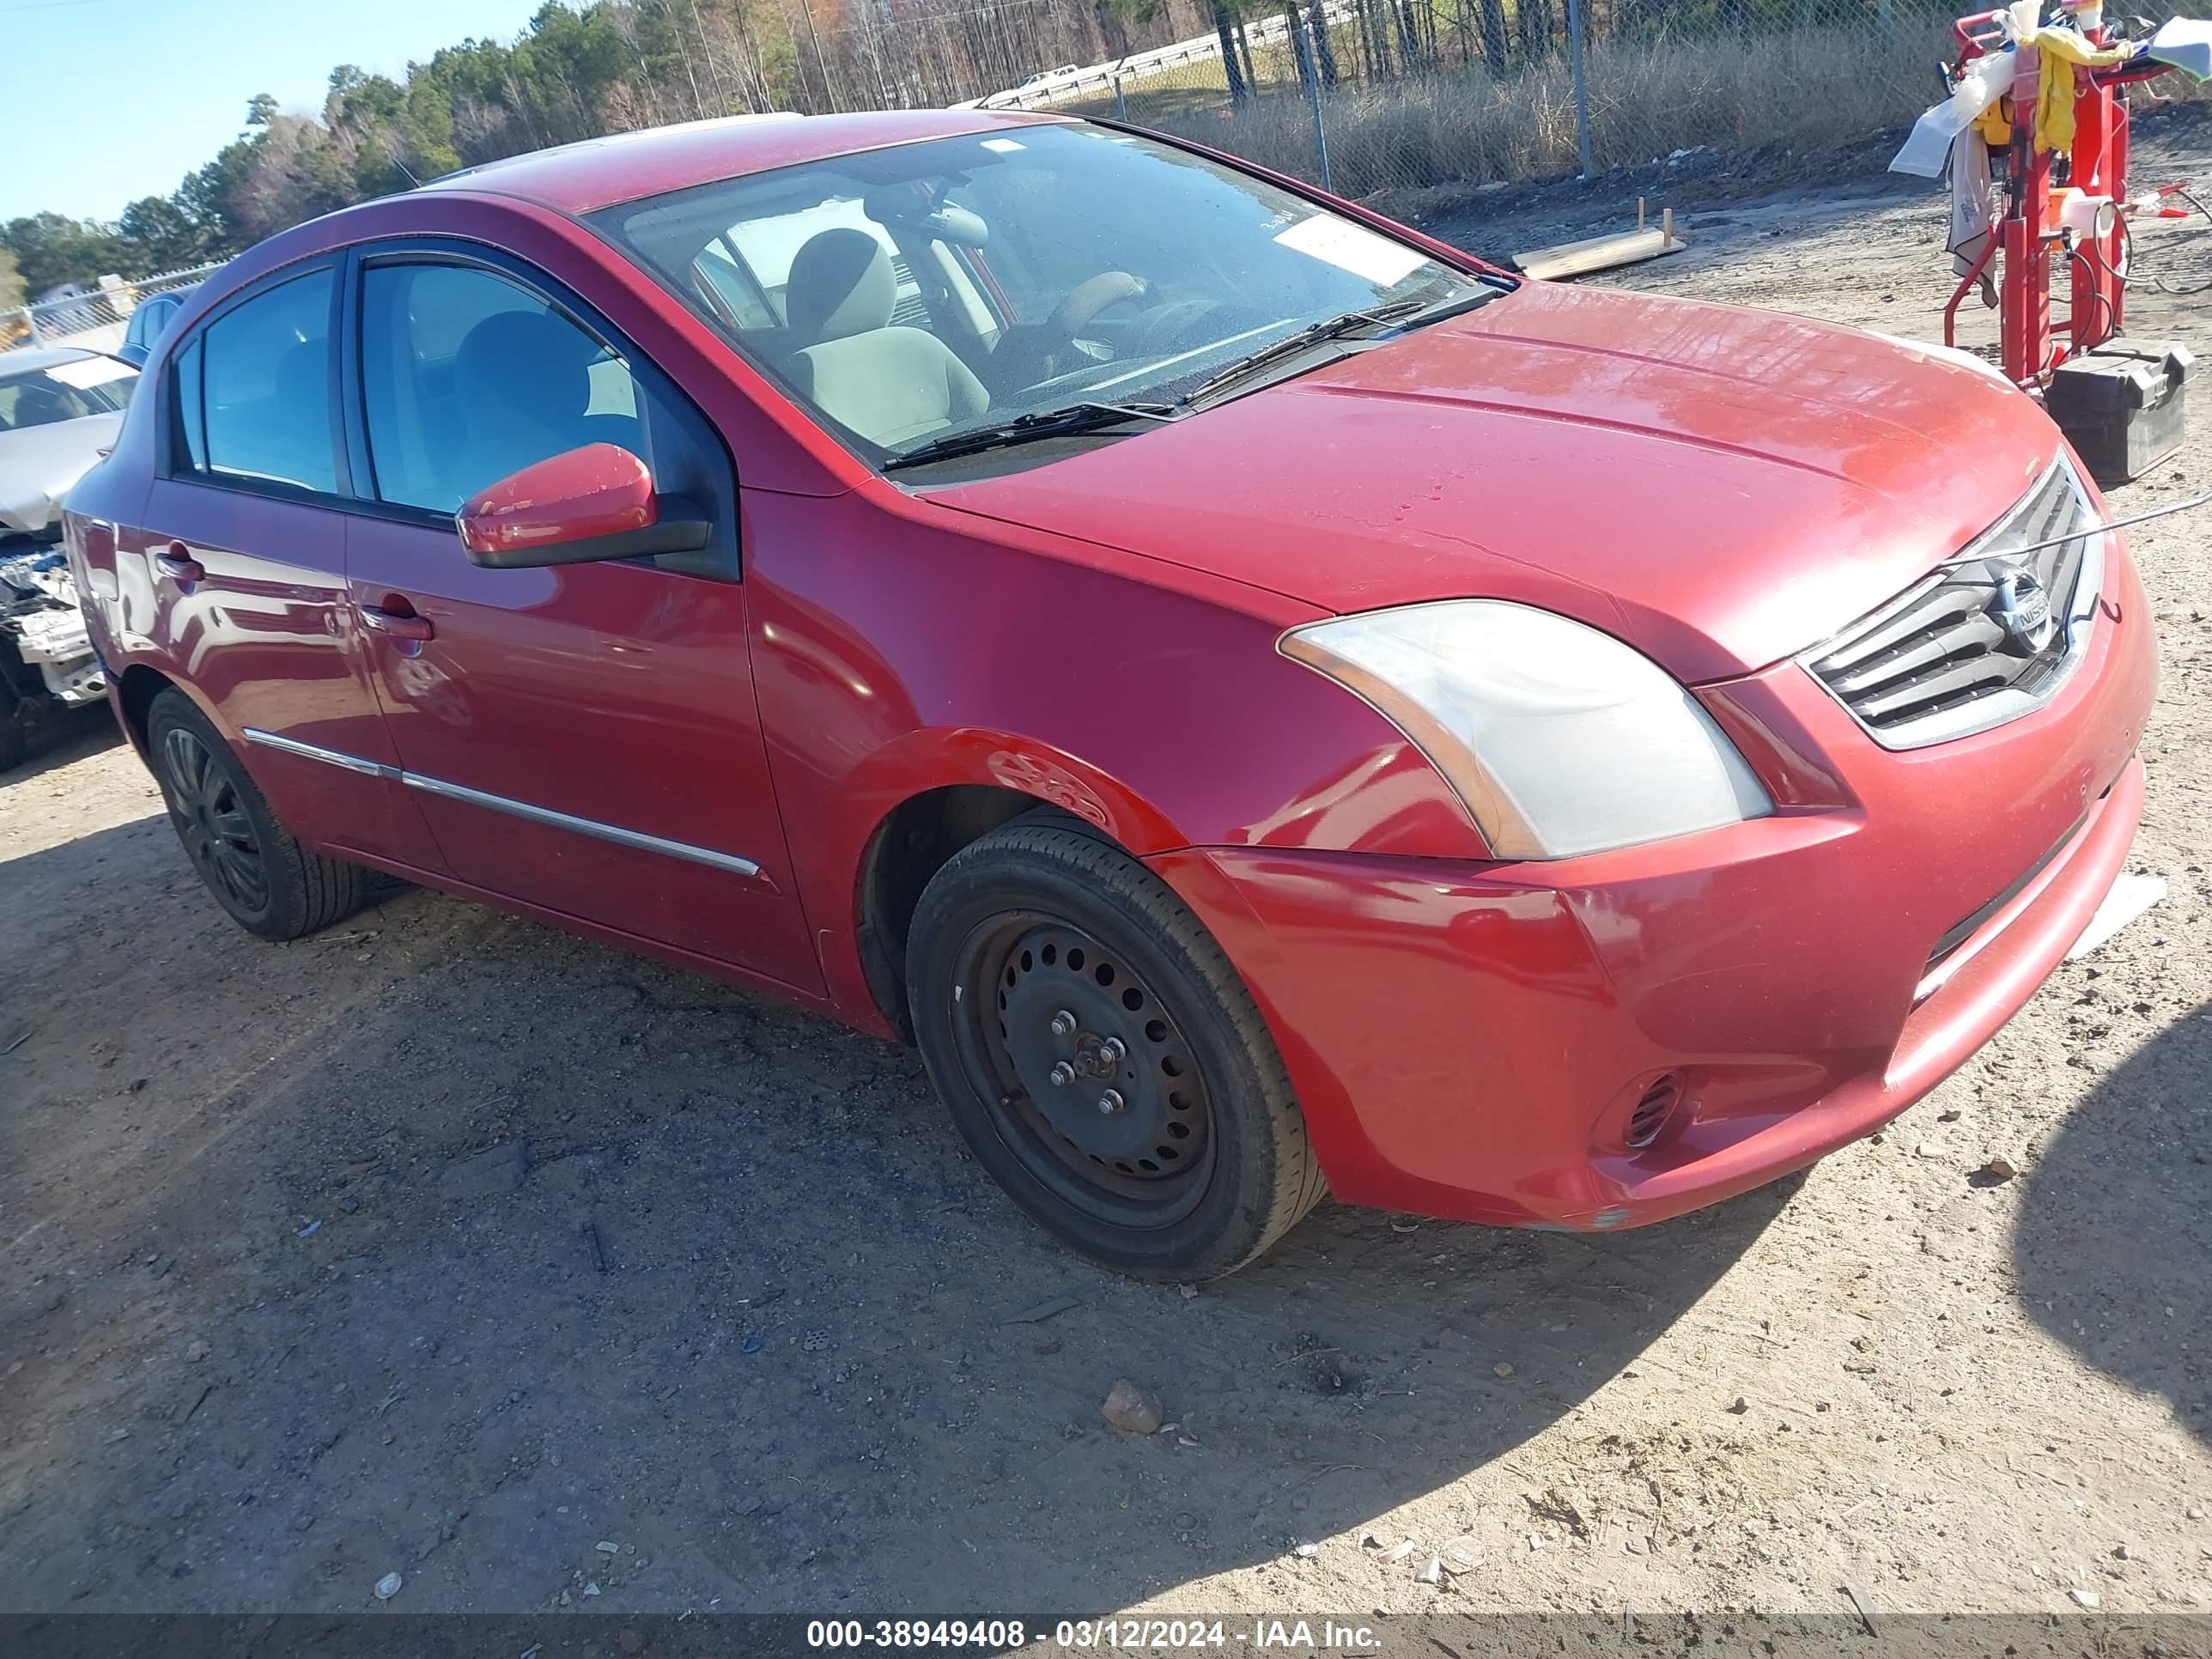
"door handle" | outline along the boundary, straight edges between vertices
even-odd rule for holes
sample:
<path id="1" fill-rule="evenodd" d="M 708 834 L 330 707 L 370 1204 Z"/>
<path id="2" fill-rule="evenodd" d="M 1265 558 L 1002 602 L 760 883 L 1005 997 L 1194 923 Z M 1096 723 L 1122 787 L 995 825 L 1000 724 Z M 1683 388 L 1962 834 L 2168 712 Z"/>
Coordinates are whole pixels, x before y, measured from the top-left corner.
<path id="1" fill-rule="evenodd" d="M 189 549 L 182 542 L 173 542 L 167 550 L 154 555 L 153 562 L 159 572 L 180 584 L 197 582 L 205 579 L 205 570 L 201 563 L 191 556 Z"/>
<path id="2" fill-rule="evenodd" d="M 371 630 L 396 639 L 416 641 L 430 640 L 435 634 L 430 620 L 418 615 L 402 595 L 387 595 L 383 606 L 363 605 L 357 606 L 362 623 Z"/>

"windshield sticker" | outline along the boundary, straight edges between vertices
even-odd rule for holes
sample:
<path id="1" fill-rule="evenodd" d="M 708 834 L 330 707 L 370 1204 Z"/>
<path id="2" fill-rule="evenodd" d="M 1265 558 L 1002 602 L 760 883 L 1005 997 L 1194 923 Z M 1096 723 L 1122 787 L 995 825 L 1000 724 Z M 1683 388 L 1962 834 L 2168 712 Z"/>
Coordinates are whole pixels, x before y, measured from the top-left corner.
<path id="1" fill-rule="evenodd" d="M 981 148 L 999 153 L 1012 153 L 1024 150 L 1027 147 L 1018 141 L 1008 138 L 988 138 L 981 141 Z"/>
<path id="2" fill-rule="evenodd" d="M 50 365 L 44 371 L 50 379 L 79 389 L 83 389 L 135 374 L 137 371 L 120 361 L 105 357 L 92 357 Z"/>
<path id="3" fill-rule="evenodd" d="M 1280 245 L 1331 264 L 1385 289 L 1400 282 L 1427 261 L 1425 255 L 1352 222 L 1327 215 L 1316 215 L 1279 234 L 1273 240 Z"/>

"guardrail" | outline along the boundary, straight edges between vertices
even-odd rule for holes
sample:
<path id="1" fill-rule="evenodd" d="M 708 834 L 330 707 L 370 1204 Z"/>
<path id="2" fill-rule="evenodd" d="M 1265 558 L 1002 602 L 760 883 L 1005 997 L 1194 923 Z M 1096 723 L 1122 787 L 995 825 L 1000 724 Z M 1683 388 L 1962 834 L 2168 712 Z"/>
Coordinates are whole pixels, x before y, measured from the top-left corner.
<path id="1" fill-rule="evenodd" d="M 1080 68 L 1039 75 L 1024 84 L 955 104 L 955 108 L 1035 109 L 1089 95 L 1111 95 L 1126 82 L 1156 76 L 1178 66 L 1220 58 L 1219 34 L 1210 33 Z M 1247 21 L 1243 27 L 1244 38 L 1255 48 L 1289 44 L 1290 23 L 1280 13 Z M 1353 18 L 1352 6 L 1338 0 L 1323 8 L 1328 25 L 1332 28 Z"/>
<path id="2" fill-rule="evenodd" d="M 165 273 L 132 282 L 104 279 L 100 286 L 76 295 L 60 296 L 0 313 L 0 352 L 15 348 L 67 346 L 111 352 L 123 342 L 131 312 L 152 295 L 197 284 L 220 267 L 212 264 L 196 268 Z"/>

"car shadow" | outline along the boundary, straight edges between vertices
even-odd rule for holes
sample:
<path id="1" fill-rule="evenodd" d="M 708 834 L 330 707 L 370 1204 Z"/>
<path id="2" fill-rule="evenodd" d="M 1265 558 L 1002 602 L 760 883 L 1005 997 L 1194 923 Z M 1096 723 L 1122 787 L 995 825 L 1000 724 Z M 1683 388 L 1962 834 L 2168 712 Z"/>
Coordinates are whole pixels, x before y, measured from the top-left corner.
<path id="1" fill-rule="evenodd" d="M 2212 1101 L 2203 1080 L 2212 1074 L 2212 1003 L 2174 1020 L 2096 1085 L 2041 1152 L 2028 1177 L 2013 1246 L 2021 1303 L 2039 1325 L 2090 1364 L 2171 1404 L 2174 1419 L 2205 1443 L 2212 1445 L 2212 1353 L 2204 1340 L 2212 1328 L 2212 1282 L 2203 1266 L 2212 1256 Z"/>
<path id="2" fill-rule="evenodd" d="M 18 786 L 122 744 L 125 739 L 106 701 L 44 712 L 33 725 L 27 757 L 15 767 L 0 772 L 0 789 Z"/>
<path id="3" fill-rule="evenodd" d="M 1491 1231 L 1324 1206 L 1253 1268 L 1203 1289 L 1141 1285 L 1091 1268 L 1054 1246 L 1000 1197 L 950 1129 L 914 1055 L 716 982 L 427 892 L 404 889 L 319 939 L 270 947 L 232 929 L 196 886 L 157 819 L 0 865 L 0 884 L 70 896 L 36 980 L 13 959 L 0 972 L 28 990 L 36 1040 L 0 1061 L 21 1108 L 0 1120 L 0 1202 L 20 1266 L 0 1289 L 0 1401 L 36 1458 L 0 1472 L 12 1557 L 0 1603 L 19 1608 L 338 1609 L 362 1607 L 386 1571 L 404 1573 L 410 1611 L 582 1607 L 683 1610 L 1006 1609 L 1102 1612 L 1340 1533 L 1511 1456 L 1637 1358 L 1738 1259 L 1788 1200 L 1790 1183 L 1662 1227 L 1606 1238 Z M 1133 1438 L 1103 1424 L 1099 1402 L 1121 1376 L 1157 1393 L 1171 1430 Z M 1551 1503 L 1556 1471 L 1524 1476 L 1530 1503 Z M 115 1018 L 82 1024 L 84 985 Z"/>

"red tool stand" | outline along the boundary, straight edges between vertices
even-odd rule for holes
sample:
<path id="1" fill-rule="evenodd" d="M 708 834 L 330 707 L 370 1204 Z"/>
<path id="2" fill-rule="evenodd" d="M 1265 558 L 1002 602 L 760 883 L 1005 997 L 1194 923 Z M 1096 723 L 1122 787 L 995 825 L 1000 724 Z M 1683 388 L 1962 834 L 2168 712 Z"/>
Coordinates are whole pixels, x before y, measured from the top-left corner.
<path id="1" fill-rule="evenodd" d="M 2171 342 L 2119 343 L 2125 320 L 2130 86 L 2164 73 L 2167 65 L 2143 59 L 2074 72 L 2075 137 L 2066 157 L 2036 150 L 2032 141 L 2038 89 L 2035 55 L 2023 52 L 2024 68 L 2011 84 L 2012 136 L 2005 162 L 2007 205 L 1982 251 L 1943 308 L 1944 341 L 1954 346 L 1958 308 L 1994 258 L 2002 259 L 1997 283 L 2002 372 L 2017 386 L 2044 397 L 2046 406 L 2100 482 L 2122 482 L 2171 453 L 2180 441 L 2191 354 Z M 1954 75 L 1972 59 L 2006 49 L 1998 12 L 1962 18 L 1954 26 L 1961 48 Z M 2089 228 L 2069 229 L 2059 222 L 2054 182 L 2108 201 Z M 2054 321 L 2051 310 L 2051 256 L 2066 251 L 2071 283 L 2067 312 Z"/>

